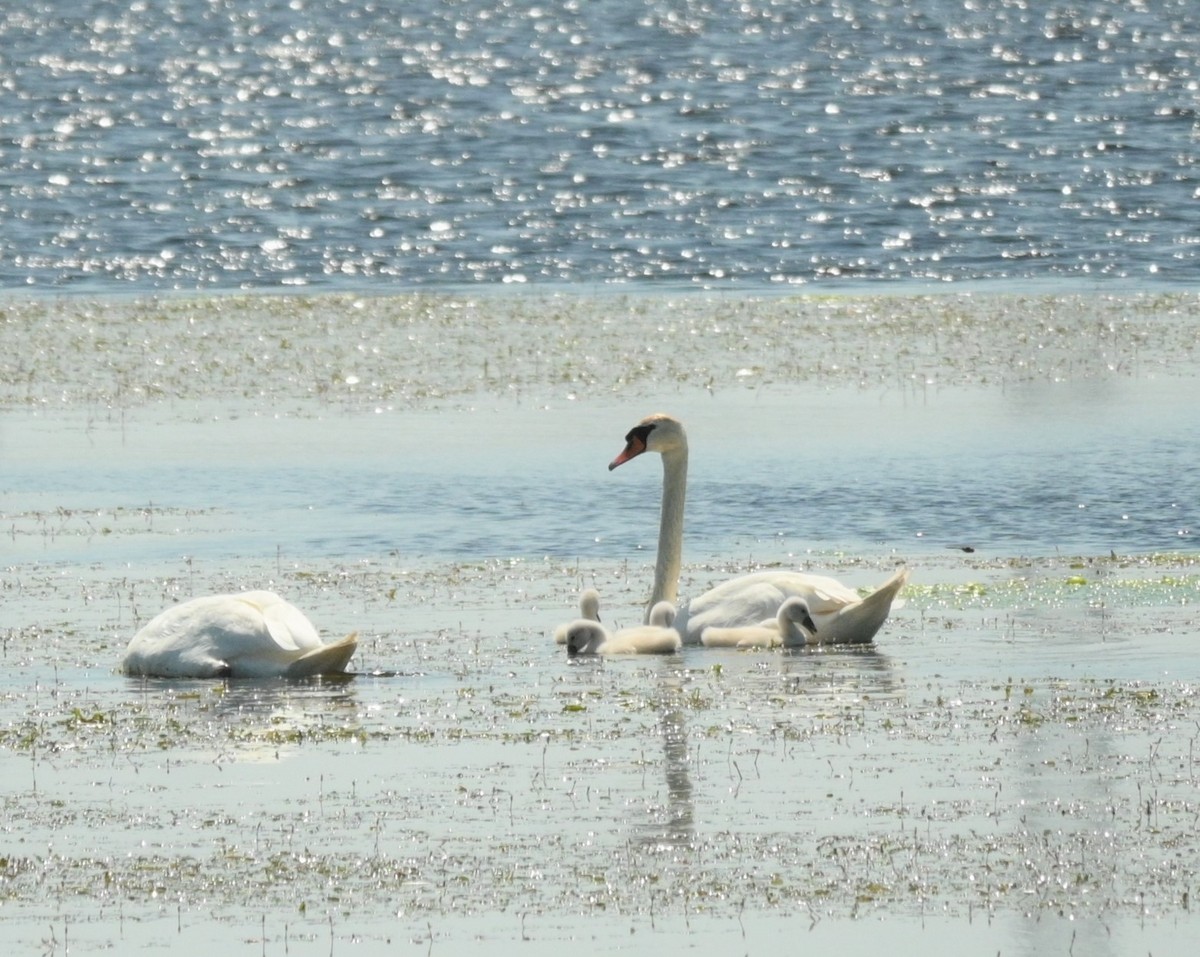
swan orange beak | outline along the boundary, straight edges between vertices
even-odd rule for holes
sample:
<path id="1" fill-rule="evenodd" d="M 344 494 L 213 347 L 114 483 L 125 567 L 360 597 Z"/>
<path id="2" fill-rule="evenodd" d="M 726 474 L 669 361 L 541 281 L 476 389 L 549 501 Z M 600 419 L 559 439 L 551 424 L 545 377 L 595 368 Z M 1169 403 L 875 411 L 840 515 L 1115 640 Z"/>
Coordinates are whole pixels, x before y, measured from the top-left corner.
<path id="1" fill-rule="evenodd" d="M 628 438 L 625 447 L 619 455 L 610 462 L 608 470 L 612 470 L 646 451 L 646 441 L 640 436 L 631 434 Z"/>

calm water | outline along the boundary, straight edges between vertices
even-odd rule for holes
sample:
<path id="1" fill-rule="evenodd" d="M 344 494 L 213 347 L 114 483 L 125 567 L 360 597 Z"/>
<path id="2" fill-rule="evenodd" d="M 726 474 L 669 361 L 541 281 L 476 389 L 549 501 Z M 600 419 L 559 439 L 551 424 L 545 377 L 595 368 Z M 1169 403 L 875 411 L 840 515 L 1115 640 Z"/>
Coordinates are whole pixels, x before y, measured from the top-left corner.
<path id="1" fill-rule="evenodd" d="M 1196 237 L 1200 9 L 1190 0 L 1025 3 L 1020 0 L 706 3 L 635 0 L 407 4 L 382 0 L 260 0 L 133 2 L 31 0 L 0 13 L 0 223 L 0 287 L 83 290 L 500 283 L 796 284 L 830 279 L 1115 281 L 1158 284 L 1195 281 L 1200 247 Z"/>
<path id="2" fill-rule="evenodd" d="M 623 446 L 623 435 L 649 407 L 623 402 L 285 421 L 132 417 L 123 425 L 4 417 L 4 500 L 20 531 L 9 544 L 30 558 L 71 555 L 98 561 L 177 562 L 183 554 L 219 564 L 247 557 L 337 561 L 376 560 L 391 553 L 445 562 L 501 558 L 652 562 L 656 543 L 662 465 L 650 455 L 609 474 L 605 465 Z M 943 557 L 946 549 L 968 544 L 984 556 L 1169 552 L 1189 548 L 1200 525 L 1200 474 L 1194 453 L 1200 432 L 1200 385 L 1189 379 L 1066 384 L 1015 389 L 1009 394 L 933 396 L 916 407 L 896 395 L 732 392 L 716 398 L 677 397 L 670 408 L 687 421 L 693 447 L 688 491 L 687 558 L 691 561 L 807 561 L 806 552 Z M 170 510 L 151 521 L 157 536 L 109 536 L 99 529 L 147 531 L 140 508 Z"/>

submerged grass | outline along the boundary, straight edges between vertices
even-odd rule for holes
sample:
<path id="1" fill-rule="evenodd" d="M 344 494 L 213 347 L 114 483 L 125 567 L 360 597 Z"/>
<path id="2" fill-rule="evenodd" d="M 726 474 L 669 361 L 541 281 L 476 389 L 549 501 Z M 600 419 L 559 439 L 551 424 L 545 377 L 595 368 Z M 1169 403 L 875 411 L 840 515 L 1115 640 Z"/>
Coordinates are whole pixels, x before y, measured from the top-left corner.
<path id="1" fill-rule="evenodd" d="M 137 830 L 155 837 L 134 854 L 96 851 L 86 831 L 127 829 L 134 822 L 119 801 L 9 794 L 4 811 L 11 826 L 33 835 L 53 830 L 55 850 L 7 854 L 0 862 L 0 897 L 12 900 L 87 898 L 97 902 L 231 908 L 253 896 L 256 906 L 352 915 L 383 909 L 415 915 L 469 914 L 480 910 L 586 915 L 598 910 L 626 915 L 733 914 L 745 908 L 806 912 L 814 921 L 876 909 L 890 913 L 1002 911 L 1141 918 L 1183 913 L 1197 878 L 1197 822 L 1200 812 L 1192 754 L 1200 713 L 1194 688 L 1087 681 L 1027 687 L 1014 702 L 1006 688 L 968 685 L 955 700 L 861 700 L 840 709 L 825 703 L 803 713 L 768 701 L 754 719 L 740 714 L 746 703 L 690 693 L 710 678 L 685 674 L 671 700 L 678 724 L 655 726 L 575 711 L 566 717 L 588 725 L 516 742 L 504 732 L 459 727 L 422 739 L 383 726 L 364 734 L 371 775 L 387 782 L 351 784 L 334 770 L 364 739 L 307 733 L 285 743 L 311 752 L 326 769 L 318 801 L 310 779 L 299 805 L 272 787 L 270 803 L 200 810 L 213 796 L 209 783 L 182 800 L 167 783 L 158 812 L 136 811 Z M 120 742 L 122 754 L 159 746 L 158 736 L 169 736 L 171 760 L 185 776 L 189 750 L 221 743 L 232 768 L 243 745 L 278 744 L 270 727 L 252 735 L 232 725 L 213 727 L 201 710 L 182 722 L 175 706 L 157 723 L 141 708 L 127 715 L 73 712 L 34 736 L 47 755 L 112 750 L 111 725 L 131 723 L 139 736 Z M 387 747 L 400 741 L 432 753 L 475 739 L 493 759 L 478 773 L 478 749 L 456 768 L 455 752 L 408 761 L 419 771 L 400 776 Z M 1165 741 L 1185 724 L 1187 740 Z M 268 763 L 287 777 L 287 759 Z"/>
<path id="2" fill-rule="evenodd" d="M 1062 635 L 1035 652 L 1007 634 L 1006 609 L 1027 603 L 1030 585 L 1011 582 L 1012 569 L 978 568 L 981 589 L 937 585 L 933 565 L 873 648 L 779 654 L 692 651 L 663 659 L 570 663 L 520 608 L 487 633 L 425 630 L 410 605 L 404 633 L 393 630 L 397 604 L 435 584 L 461 590 L 464 618 L 495 605 L 488 584 L 501 574 L 522 584 L 529 604 L 548 604 L 559 584 L 539 562 L 432 566 L 400 572 L 373 567 L 293 569 L 278 584 L 317 609 L 357 606 L 365 656 L 351 679 L 302 682 L 182 682 L 131 680 L 112 674 L 129 614 L 119 600 L 78 605 L 76 596 L 163 587 L 124 570 L 117 590 L 101 568 L 27 574 L 7 604 L 30 622 L 82 609 L 73 635 L 50 639 L 35 625 L 10 631 L 8 680 L 0 696 L 0 750 L 8 770 L 0 806 L 9 836 L 0 843 L 0 898 L 15 914 L 96 913 L 168 917 L 182 927 L 212 919 L 252 922 L 263 911 L 313 937 L 323 925 L 373 927 L 386 918 L 419 936 L 426 923 L 514 913 L 567 923 L 604 918 L 654 922 L 803 914 L 809 924 L 868 916 L 1062 915 L 1111 922 L 1186 919 L 1200 873 L 1200 682 L 1180 676 L 1111 677 L 1050 652 L 1095 647 L 1103 628 L 1067 561 L 1041 564 L 1039 576 L 1069 597 L 1038 607 L 1045 627 L 1068 623 Z M 1147 575 L 1191 578 L 1190 564 L 1145 561 Z M 939 613 L 942 601 L 987 600 L 984 610 Z M 105 655 L 78 650 L 96 634 L 112 635 Z M 198 566 L 200 588 L 226 584 Z M 1106 578 L 1111 595 L 1137 590 Z"/>
<path id="3" fill-rule="evenodd" d="M 87 679 L 8 689 L 0 701 L 0 748 L 24 770 L 11 779 L 3 807 L 11 831 L 29 836 L 0 857 L 0 899 L 86 899 L 103 904 L 236 908 L 251 894 L 259 906 L 348 915 L 397 909 L 412 917 L 515 909 L 528 914 L 721 915 L 747 908 L 805 912 L 813 921 L 874 911 L 965 914 L 975 909 L 1134 918 L 1183 913 L 1198 878 L 1200 684 L 1079 676 L 990 679 L 954 667 L 955 654 L 935 650 L 912 662 L 916 605 L 940 599 L 931 587 L 917 593 L 876 649 L 773 655 L 735 653 L 569 665 L 541 635 L 488 636 L 465 649 L 459 636 L 410 639 L 422 670 L 304 683 L 192 683 Z M 296 583 L 364 587 L 328 570 L 300 570 Z M 35 602 L 37 582 L 27 581 L 21 599 Z"/>
<path id="4" fill-rule="evenodd" d="M 1195 295 L 1045 296 L 956 294 L 888 296 L 597 296 L 560 292 L 546 295 L 248 296 L 99 301 L 7 301 L 0 313 L 0 408 L 47 408 L 70 404 L 110 411 L 192 398 L 251 400 L 291 414 L 311 403 L 341 406 L 446 407 L 478 394 L 660 394 L 666 382 L 715 389 L 818 382 L 831 386 L 903 388 L 918 396 L 931 389 L 1111 375 L 1144 375 L 1194 366 L 1199 303 Z M 404 342 L 404 350 L 380 348 L 390 342 Z"/>

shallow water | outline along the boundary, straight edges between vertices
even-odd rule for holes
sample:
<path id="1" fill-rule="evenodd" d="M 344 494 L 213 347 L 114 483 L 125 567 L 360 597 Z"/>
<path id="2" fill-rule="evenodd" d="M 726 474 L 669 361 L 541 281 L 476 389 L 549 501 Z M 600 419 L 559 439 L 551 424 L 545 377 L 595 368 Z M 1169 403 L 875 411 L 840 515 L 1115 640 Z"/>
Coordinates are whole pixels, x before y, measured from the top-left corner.
<path id="1" fill-rule="evenodd" d="M 0 722 L 5 827 L 0 845 L 0 938 L 21 949 L 203 952 L 234 939 L 261 953 L 556 952 L 576 942 L 600 954 L 724 947 L 759 954 L 797 943 L 866 954 L 886 932 L 898 952 L 961 952 L 964 942 L 1003 953 L 1174 952 L 1195 935 L 1200 573 L 1190 547 L 1198 480 L 1188 452 L 1197 437 L 1194 298 L 948 298 L 818 301 L 581 298 L 21 303 L 4 314 L 1 488 L 5 547 Z M 689 650 L 667 659 L 569 663 L 547 637 L 586 584 L 600 588 L 608 622 L 640 617 L 653 557 L 659 470 L 651 460 L 605 470 L 631 424 L 659 406 L 685 417 L 693 444 L 684 593 L 752 566 L 799 563 L 869 588 L 904 560 L 914 581 L 873 648 L 784 655 Z M 129 635 L 166 604 L 195 594 L 253 586 L 277 587 L 330 634 L 358 630 L 363 644 L 347 681 L 228 683 L 129 680 L 113 672 Z M 777 348 L 800 338 L 806 351 L 784 368 Z M 483 323 L 460 337 L 462 315 Z M 20 350 L 35 332 L 45 351 Z"/>
<path id="2" fill-rule="evenodd" d="M 47 536 L 80 546 L 146 520 L 159 532 L 141 542 L 163 558 L 180 550 L 171 536 L 186 528 L 189 555 L 237 554 L 265 540 L 282 554 L 369 558 L 392 549 L 405 556 L 611 557 L 655 544 L 658 468 L 640 463 L 611 474 L 605 470 L 629 425 L 662 406 L 685 419 L 693 436 L 688 547 L 695 559 L 733 555 L 765 561 L 814 548 L 907 552 L 912 547 L 965 545 L 1012 554 L 1170 550 L 1187 541 L 1196 522 L 1197 467 L 1190 452 L 1198 434 L 1193 296 L 1031 298 L 991 295 L 855 298 L 596 297 L 585 295 L 538 297 L 439 297 L 215 300 L 12 305 L 6 316 L 4 457 L 15 543 L 36 549 Z M 48 515 L 36 497 L 47 491 L 67 497 L 69 514 Z M 151 504 L 172 518 L 138 517 Z"/>

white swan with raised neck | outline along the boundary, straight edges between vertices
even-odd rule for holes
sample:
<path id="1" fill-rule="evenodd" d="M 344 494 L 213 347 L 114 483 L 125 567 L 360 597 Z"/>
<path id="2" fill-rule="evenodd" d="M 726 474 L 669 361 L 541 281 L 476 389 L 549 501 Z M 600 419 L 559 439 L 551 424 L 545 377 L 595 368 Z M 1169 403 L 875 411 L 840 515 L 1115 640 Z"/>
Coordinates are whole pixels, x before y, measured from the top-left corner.
<path id="1" fill-rule="evenodd" d="M 686 602 L 678 603 L 674 626 L 686 644 L 699 644 L 705 627 L 745 627 L 775 617 L 781 604 L 792 595 L 806 599 L 815 629 L 815 643 L 870 643 L 888 616 L 896 595 L 908 579 L 908 570 L 901 568 L 866 598 L 833 578 L 796 571 L 773 570 L 745 575 L 725 582 Z M 609 465 L 610 471 L 648 451 L 660 454 L 664 466 L 659 535 L 653 586 L 647 608 L 661 601 L 678 602 L 678 584 L 682 561 L 682 546 L 689 443 L 680 420 L 660 412 L 643 419 L 626 434 L 624 448 Z"/>

